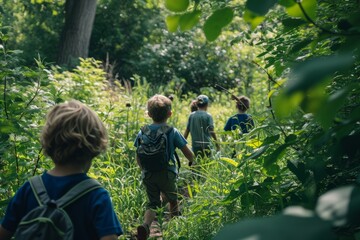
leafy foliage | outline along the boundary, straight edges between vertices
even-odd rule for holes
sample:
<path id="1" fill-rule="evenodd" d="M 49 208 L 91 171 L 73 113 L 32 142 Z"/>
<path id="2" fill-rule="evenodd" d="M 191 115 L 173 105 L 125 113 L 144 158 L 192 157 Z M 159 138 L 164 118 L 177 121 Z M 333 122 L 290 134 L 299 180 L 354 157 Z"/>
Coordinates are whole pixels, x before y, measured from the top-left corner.
<path id="1" fill-rule="evenodd" d="M 246 228 L 266 224 L 271 228 L 274 219 L 277 226 L 284 226 L 286 234 L 293 234 L 292 227 L 302 228 L 315 223 L 324 224 L 324 231 L 332 237 L 334 232 L 328 233 L 329 225 L 318 219 L 319 212 L 315 211 L 322 198 L 333 188 L 354 183 L 359 174 L 359 76 L 359 3 L 355 1 L 324 1 L 306 0 L 299 2 L 287 0 L 267 0 L 261 5 L 253 1 L 209 1 L 191 1 L 179 7 L 166 5 L 164 22 L 160 21 L 162 10 L 148 1 L 146 7 L 138 2 L 128 2 L 126 6 L 131 6 L 133 16 L 145 12 L 150 25 L 131 22 L 134 17 L 120 18 L 125 10 L 119 10 L 116 1 L 102 1 L 99 18 L 104 17 L 95 28 L 93 55 L 103 59 L 107 51 L 123 56 L 120 66 L 124 68 L 120 77 L 132 79 L 133 88 L 123 88 L 105 81 L 105 74 L 99 61 L 85 58 L 73 72 L 47 66 L 39 59 L 36 68 L 23 67 L 21 51 L 7 49 L 8 36 L 2 35 L 1 75 L 2 85 L 0 140 L 1 211 L 18 186 L 29 176 L 38 173 L 51 166 L 49 160 L 42 156 L 37 138 L 46 110 L 55 103 L 72 98 L 81 100 L 93 107 L 107 124 L 111 143 L 107 154 L 96 159 L 91 174 L 102 181 L 114 197 L 114 205 L 129 236 L 135 224 L 141 223 L 146 196 L 140 186 L 139 173 L 134 160 L 132 141 L 140 126 L 149 120 L 144 113 L 145 101 L 154 93 L 175 94 L 172 117 L 169 122 L 184 131 L 189 104 L 197 91 L 207 94 L 213 102 L 208 111 L 213 115 L 222 150 L 194 169 L 183 168 L 179 181 L 182 195 L 183 217 L 166 222 L 160 219 L 164 237 L 171 239 L 208 239 L 214 237 L 224 225 L 248 217 L 276 216 L 245 223 Z M 221 126 L 235 110 L 229 96 L 211 88 L 215 83 L 224 85 L 231 92 L 240 92 L 252 98 L 251 112 L 257 125 L 249 134 L 240 135 L 236 132 L 223 132 Z M 311 210 L 314 218 L 293 218 L 283 215 L 283 210 L 292 205 L 299 205 Z M 354 188 L 349 198 L 336 193 L 340 200 L 350 202 L 347 213 L 358 213 L 358 188 Z M 355 215 L 348 214 L 348 229 L 341 225 L 336 234 L 354 235 L 358 222 Z M 104 40 L 99 26 L 106 26 L 105 32 L 111 32 L 120 19 L 127 23 L 127 28 Z M 105 12 L 109 5 L 120 11 Z M 222 233 L 232 235 L 232 227 Z M 179 1 L 168 1 L 175 5 Z M 275 232 L 264 232 L 269 236 Z"/>

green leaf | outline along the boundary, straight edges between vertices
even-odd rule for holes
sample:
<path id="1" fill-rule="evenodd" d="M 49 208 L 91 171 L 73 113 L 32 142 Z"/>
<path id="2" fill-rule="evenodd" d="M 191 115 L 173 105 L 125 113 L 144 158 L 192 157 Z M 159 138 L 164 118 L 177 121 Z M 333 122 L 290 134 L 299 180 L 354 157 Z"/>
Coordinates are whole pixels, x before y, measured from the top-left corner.
<path id="1" fill-rule="evenodd" d="M 279 4 L 285 7 L 290 7 L 296 4 L 296 1 L 292 0 L 278 0 L 278 4 Z"/>
<path id="2" fill-rule="evenodd" d="M 345 70 L 351 67 L 354 60 L 350 54 L 344 54 L 342 55 L 336 55 L 324 57 L 314 58 L 301 63 L 294 67 L 289 77 L 288 83 L 286 87 L 285 93 L 289 95 L 299 91 L 306 91 L 311 88 L 321 83 L 328 77 L 336 71 Z"/>
<path id="3" fill-rule="evenodd" d="M 255 13 L 262 16 L 266 15 L 266 14 L 269 10 L 271 8 L 277 3 L 277 0 L 262 0 L 260 4 L 258 0 L 247 0 L 246 4 L 246 8 Z"/>
<path id="4" fill-rule="evenodd" d="M 297 136 L 295 134 L 292 134 L 288 135 L 285 139 L 285 143 L 289 144 L 293 144 L 297 139 Z"/>
<path id="5" fill-rule="evenodd" d="M 308 177 L 309 177 L 309 173 L 306 172 L 305 165 L 302 163 L 297 163 L 296 165 L 291 161 L 287 161 L 287 166 L 290 171 L 303 183 L 305 183 L 306 182 Z"/>
<path id="6" fill-rule="evenodd" d="M 0 119 L 0 134 L 11 134 L 9 133 L 17 132 L 17 126 L 13 123 L 10 121 L 6 119 L 2 119 L 1 121 Z"/>
<path id="7" fill-rule="evenodd" d="M 232 202 L 232 201 L 240 196 L 244 193 L 246 192 L 246 184 L 244 183 L 243 182 L 239 188 L 235 190 L 231 190 L 230 192 L 223 201 L 223 202 L 228 203 Z"/>
<path id="8" fill-rule="evenodd" d="M 282 91 L 279 95 L 274 98 L 273 106 L 274 112 L 277 117 L 282 118 L 289 116 L 294 110 L 296 110 L 303 99 L 305 94 L 301 92 L 297 92 L 290 95 L 287 94 L 283 92 Z"/>
<path id="9" fill-rule="evenodd" d="M 316 0 L 302 0 L 301 3 L 302 6 L 305 12 L 312 20 L 316 20 L 316 16 L 317 2 Z M 301 18 L 307 21 L 307 20 L 304 14 L 301 10 L 299 4 L 294 4 L 286 9 L 289 16 Z"/>
<path id="10" fill-rule="evenodd" d="M 349 93 L 349 89 L 347 87 L 336 92 L 329 97 L 321 106 L 315 114 L 316 119 L 318 120 L 321 126 L 325 129 L 329 129 L 332 124 L 333 124 L 334 120 L 335 117 L 338 112 L 338 111 L 343 105 Z"/>
<path id="11" fill-rule="evenodd" d="M 282 21 L 282 25 L 284 26 L 284 30 L 287 31 L 291 30 L 292 29 L 296 28 L 307 23 L 307 22 L 301 19 L 293 18 L 288 18 L 283 20 Z"/>
<path id="12" fill-rule="evenodd" d="M 285 151 L 288 146 L 288 144 L 284 144 L 280 146 L 274 151 L 264 159 L 264 162 L 263 167 L 267 169 L 270 168 L 273 163 L 274 163 L 284 155 Z"/>
<path id="13" fill-rule="evenodd" d="M 182 12 L 186 11 L 189 6 L 189 0 L 165 0 L 165 7 L 169 10 L 173 12 Z"/>
<path id="14" fill-rule="evenodd" d="M 244 162 L 250 159 L 255 159 L 262 155 L 269 147 L 268 145 L 264 145 L 266 146 L 262 146 L 254 151 L 255 152 L 252 152 L 250 156 L 244 159 Z"/>
<path id="15" fill-rule="evenodd" d="M 347 216 L 348 222 L 352 225 L 358 225 L 360 221 L 359 219 L 360 211 L 360 189 L 357 185 L 352 192 L 350 198 L 350 199 Z"/>
<path id="16" fill-rule="evenodd" d="M 312 42 L 312 39 L 306 39 L 302 41 L 297 43 L 291 47 L 291 51 L 290 49 L 289 54 L 297 53 L 299 51 L 308 45 Z"/>
<path id="17" fill-rule="evenodd" d="M 263 145 L 268 145 L 273 143 L 277 141 L 280 137 L 280 135 L 278 134 L 276 135 L 270 136 L 265 139 L 263 143 Z"/>
<path id="18" fill-rule="evenodd" d="M 277 216 L 256 218 L 244 220 L 234 224 L 229 224 L 219 231 L 213 240 L 234 239 L 239 239 L 246 240 L 244 239 L 279 240 L 316 240 L 321 239 L 334 240 L 338 238 L 333 234 L 332 227 L 330 222 L 324 221 L 317 217 L 303 217 L 287 215 L 275 215 Z"/>
<path id="19" fill-rule="evenodd" d="M 190 13 L 186 13 L 180 16 L 179 24 L 181 32 L 182 31 L 184 31 L 189 30 L 196 25 L 199 21 L 201 13 L 202 12 L 197 10 Z"/>
<path id="20" fill-rule="evenodd" d="M 251 29 L 253 30 L 261 23 L 262 23 L 265 18 L 265 17 L 257 15 L 257 14 L 249 10 L 245 10 L 243 17 L 245 21 L 251 25 Z"/>
<path id="21" fill-rule="evenodd" d="M 238 166 L 238 163 L 232 159 L 230 158 L 222 157 L 219 159 L 230 164 L 236 167 Z"/>
<path id="22" fill-rule="evenodd" d="M 234 14 L 232 9 L 228 7 L 215 11 L 206 21 L 203 30 L 208 41 L 212 41 L 216 40 L 219 35 L 221 34 L 222 28 L 226 26 L 232 21 Z"/>
<path id="23" fill-rule="evenodd" d="M 167 16 L 165 22 L 166 20 L 166 25 L 169 32 L 176 32 L 178 28 L 180 19 L 180 16 L 178 15 L 169 15 L 171 16 Z"/>
<path id="24" fill-rule="evenodd" d="M 351 123 L 360 120 L 360 107 L 356 107 L 356 109 L 355 107 L 349 115 L 347 121 Z"/>

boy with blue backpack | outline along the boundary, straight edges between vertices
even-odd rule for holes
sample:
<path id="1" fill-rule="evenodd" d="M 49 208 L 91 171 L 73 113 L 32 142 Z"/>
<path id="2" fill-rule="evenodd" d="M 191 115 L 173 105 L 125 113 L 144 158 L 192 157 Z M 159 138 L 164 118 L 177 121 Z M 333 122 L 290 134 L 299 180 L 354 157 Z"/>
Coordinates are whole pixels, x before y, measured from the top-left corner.
<path id="1" fill-rule="evenodd" d="M 121 226 L 115 212 L 108 192 L 95 180 L 89 177 L 87 173 L 91 166 L 93 158 L 105 151 L 108 139 L 105 127 L 95 112 L 78 101 L 73 100 L 68 102 L 56 105 L 48 114 L 46 123 L 41 134 L 41 143 L 44 151 L 54 162 L 55 167 L 39 176 L 31 177 L 16 193 L 8 205 L 6 214 L 0 226 L 0 240 L 8 240 L 14 235 L 15 239 L 88 239 L 115 240 L 123 233 Z"/>
<path id="2" fill-rule="evenodd" d="M 194 157 L 193 153 L 187 145 L 187 141 L 176 128 L 167 125 L 167 120 L 172 116 L 171 105 L 171 100 L 163 95 L 155 95 L 148 100 L 147 105 L 148 114 L 153 120 L 152 124 L 143 126 L 138 134 L 134 144 L 136 148 L 136 159 L 138 164 L 142 171 L 142 182 L 145 187 L 148 199 L 147 210 L 145 211 L 143 224 L 137 227 L 137 239 L 142 240 L 147 239 L 150 232 L 149 228 L 155 218 L 156 214 L 155 210 L 161 206 L 161 201 L 160 197 L 163 193 L 170 204 L 170 213 L 171 217 L 179 215 L 176 180 L 177 180 L 178 169 L 176 165 L 174 154 L 176 147 L 180 149 L 189 161 L 189 165 L 192 165 Z"/>

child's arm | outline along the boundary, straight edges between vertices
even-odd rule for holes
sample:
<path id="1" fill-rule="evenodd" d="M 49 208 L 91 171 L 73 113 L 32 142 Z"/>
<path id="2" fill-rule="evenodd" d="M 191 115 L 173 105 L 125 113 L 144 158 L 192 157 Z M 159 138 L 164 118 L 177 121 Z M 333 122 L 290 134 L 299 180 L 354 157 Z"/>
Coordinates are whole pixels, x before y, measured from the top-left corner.
<path id="1" fill-rule="evenodd" d="M 136 159 L 137 163 L 140 168 L 141 170 L 142 168 L 140 161 L 140 160 L 137 154 L 136 155 Z"/>
<path id="2" fill-rule="evenodd" d="M 189 166 L 191 166 L 194 162 L 194 155 L 193 153 L 187 145 L 184 146 L 184 147 L 180 149 L 184 155 L 189 161 Z"/>
<path id="3" fill-rule="evenodd" d="M 187 127 L 184 133 L 184 137 L 186 140 L 189 134 L 189 130 Z"/>
<path id="4" fill-rule="evenodd" d="M 10 232 L 4 228 L 0 225 L 0 239 L 3 240 L 10 240 L 13 234 L 14 233 Z"/>
<path id="5" fill-rule="evenodd" d="M 119 238 L 115 235 L 110 235 L 102 237 L 101 236 L 100 240 L 116 240 Z"/>

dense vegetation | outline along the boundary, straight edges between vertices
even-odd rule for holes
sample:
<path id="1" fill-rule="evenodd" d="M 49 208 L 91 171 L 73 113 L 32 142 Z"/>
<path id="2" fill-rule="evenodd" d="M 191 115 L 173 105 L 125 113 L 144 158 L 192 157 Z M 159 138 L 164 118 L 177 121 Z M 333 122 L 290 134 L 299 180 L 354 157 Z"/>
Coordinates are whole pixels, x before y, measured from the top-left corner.
<path id="1" fill-rule="evenodd" d="M 319 196 L 334 188 L 355 182 L 359 174 L 360 110 L 359 104 L 360 6 L 358 1 L 305 0 L 301 2 L 268 0 L 261 6 L 255 1 L 179 1 L 180 9 L 158 1 L 127 1 L 119 5 L 116 0 L 99 1 L 90 48 L 90 58 L 82 59 L 76 68 L 70 69 L 53 64 L 64 14 L 62 1 L 1 1 L 0 36 L 1 59 L 0 64 L 1 91 L 0 110 L 0 217 L 4 213 L 6 204 L 19 186 L 29 177 L 51 167 L 51 161 L 43 156 L 38 137 L 47 111 L 53 104 L 74 98 L 84 102 L 96 110 L 106 124 L 110 139 L 110 146 L 105 154 L 95 160 L 90 175 L 100 180 L 110 192 L 118 215 L 128 238 L 137 224 L 141 224 L 146 198 L 140 183 L 140 172 L 135 163 L 133 141 L 140 126 L 150 121 L 145 112 L 146 99 L 155 93 L 174 94 L 172 124 L 183 132 L 186 124 L 190 101 L 200 92 L 209 95 L 212 102 L 209 111 L 214 117 L 216 131 L 220 138 L 221 150 L 201 165 L 198 178 L 183 164 L 179 178 L 183 216 L 169 221 L 158 217 L 165 239 L 210 239 L 226 224 L 246 218 L 269 216 L 279 213 L 288 206 L 297 205 L 313 210 Z M 215 83 L 221 84 L 235 94 L 246 94 L 252 101 L 250 112 L 256 121 L 256 128 L 246 135 L 221 131 L 227 118 L 236 111 L 229 95 L 211 87 Z M 346 228 L 335 229 L 338 236 L 346 234 L 348 238 L 354 239 L 357 223 L 350 213 Z M 359 207 L 349 210 L 357 217 Z"/>

